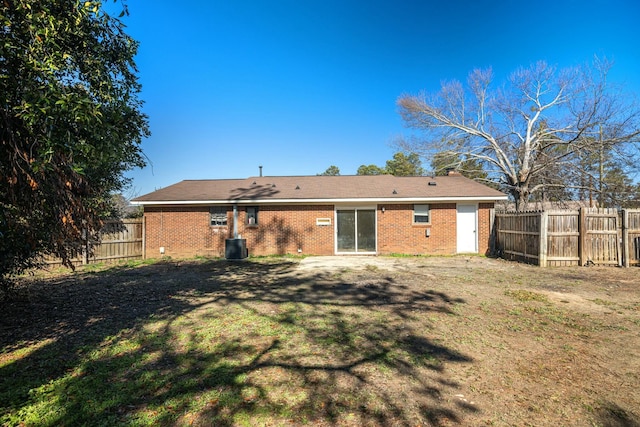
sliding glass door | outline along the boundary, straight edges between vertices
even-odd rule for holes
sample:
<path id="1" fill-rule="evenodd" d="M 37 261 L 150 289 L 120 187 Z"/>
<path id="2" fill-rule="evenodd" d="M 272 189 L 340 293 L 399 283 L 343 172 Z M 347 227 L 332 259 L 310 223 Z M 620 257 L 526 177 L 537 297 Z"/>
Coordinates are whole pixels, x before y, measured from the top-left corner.
<path id="1" fill-rule="evenodd" d="M 339 209 L 337 212 L 337 253 L 371 253 L 376 251 L 376 234 L 375 209 Z"/>

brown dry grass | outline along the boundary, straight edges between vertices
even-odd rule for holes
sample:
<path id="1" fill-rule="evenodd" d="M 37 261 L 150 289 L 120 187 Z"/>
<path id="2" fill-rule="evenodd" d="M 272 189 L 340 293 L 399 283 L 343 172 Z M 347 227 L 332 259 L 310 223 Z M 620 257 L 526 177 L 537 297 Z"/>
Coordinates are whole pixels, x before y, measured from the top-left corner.
<path id="1" fill-rule="evenodd" d="M 0 325 L 0 422 L 10 425 L 102 424 L 107 425 L 442 425 L 542 426 L 547 425 L 640 427 L 640 275 L 638 269 L 596 268 L 544 269 L 479 257 L 394 259 L 387 267 L 373 262 L 360 268 L 316 271 L 298 270 L 296 260 L 266 259 L 239 263 L 199 260 L 119 267 L 100 272 L 60 273 L 25 281 L 11 300 L 3 301 Z"/>

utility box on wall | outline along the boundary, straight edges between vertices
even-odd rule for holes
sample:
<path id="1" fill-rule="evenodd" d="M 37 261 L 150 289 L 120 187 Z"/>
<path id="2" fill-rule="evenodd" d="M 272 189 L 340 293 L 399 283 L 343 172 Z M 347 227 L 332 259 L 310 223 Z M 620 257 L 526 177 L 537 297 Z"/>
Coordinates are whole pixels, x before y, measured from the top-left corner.
<path id="1" fill-rule="evenodd" d="M 229 260 L 236 260 L 243 259 L 248 257 L 248 251 L 246 245 L 246 239 L 236 238 L 238 239 L 225 239 L 225 258 Z"/>

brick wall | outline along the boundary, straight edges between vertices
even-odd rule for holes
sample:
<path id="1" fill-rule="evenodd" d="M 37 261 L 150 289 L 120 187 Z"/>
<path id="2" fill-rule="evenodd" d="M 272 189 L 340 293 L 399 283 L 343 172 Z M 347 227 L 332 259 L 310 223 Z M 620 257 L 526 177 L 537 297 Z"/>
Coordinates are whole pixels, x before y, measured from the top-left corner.
<path id="1" fill-rule="evenodd" d="M 493 226 L 491 223 L 491 211 L 494 207 L 494 203 L 480 203 L 478 207 L 478 254 L 489 255 L 491 250 L 490 245 L 491 230 Z"/>
<path id="2" fill-rule="evenodd" d="M 238 207 L 238 233 L 247 240 L 247 245 L 250 255 L 291 254 L 334 255 L 334 239 L 335 221 L 333 205 L 317 206 L 260 206 L 258 212 L 258 225 L 247 225 L 246 207 Z M 176 258 L 186 258 L 200 255 L 222 257 L 225 251 L 225 239 L 233 237 L 233 215 L 231 206 L 227 207 L 228 226 L 210 226 L 209 206 L 195 207 L 145 207 L 146 243 L 146 258 L 160 257 L 160 247 L 164 247 L 164 255 Z M 430 204 L 430 224 L 413 224 L 413 205 L 383 204 L 377 207 L 378 254 L 456 254 L 456 203 Z M 488 253 L 490 229 L 489 218 L 493 203 L 478 204 L 478 249 L 481 254 Z M 330 218 L 330 226 L 316 225 L 316 218 Z M 430 236 L 425 237 L 428 229 Z"/>
<path id="3" fill-rule="evenodd" d="M 445 204 L 430 204 L 430 224 L 413 224 L 413 205 L 380 205 L 378 209 L 378 253 L 383 254 L 452 254 L 456 252 L 456 204 L 452 203 Z M 425 235 L 429 229 L 430 237 Z M 383 213 L 381 206 L 386 209 Z"/>
<path id="4" fill-rule="evenodd" d="M 300 248 L 303 254 L 330 255 L 334 253 L 333 224 L 333 206 L 290 206 L 285 208 L 274 206 L 259 206 L 257 225 L 247 225 L 246 208 L 238 207 L 238 234 L 247 240 L 247 246 L 251 255 L 296 254 Z M 160 247 L 164 248 L 164 255 L 179 258 L 198 256 L 225 256 L 225 239 L 233 237 L 233 212 L 231 206 L 227 207 L 227 226 L 210 226 L 209 206 L 201 207 L 145 207 L 146 235 L 146 257 L 151 258 L 160 256 Z M 316 218 L 331 218 L 331 226 L 316 226 Z"/>
<path id="5" fill-rule="evenodd" d="M 249 253 L 253 255 L 288 254 L 333 255 L 334 251 L 334 209 L 332 204 L 324 206 L 260 206 L 258 213 L 258 225 L 247 225 L 245 209 L 239 208 L 239 224 L 238 231 L 247 241 Z M 332 221 L 330 226 L 316 225 L 316 218 L 328 218 Z"/>
<path id="6" fill-rule="evenodd" d="M 209 206 L 201 207 L 144 207 L 146 237 L 145 242 L 146 258 L 153 258 L 161 256 L 159 248 L 164 247 L 164 255 L 179 258 L 193 257 L 198 255 L 209 256 L 224 256 L 224 240 L 230 236 L 230 227 L 210 227 Z M 229 212 L 228 216 L 230 225 L 231 216 Z"/>

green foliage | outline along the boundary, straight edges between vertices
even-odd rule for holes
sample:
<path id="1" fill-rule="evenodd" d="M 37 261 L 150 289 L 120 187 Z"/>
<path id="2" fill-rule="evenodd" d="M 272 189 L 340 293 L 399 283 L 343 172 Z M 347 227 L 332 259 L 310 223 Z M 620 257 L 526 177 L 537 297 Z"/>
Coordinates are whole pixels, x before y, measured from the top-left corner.
<path id="1" fill-rule="evenodd" d="M 357 175 L 382 175 L 386 174 L 386 170 L 385 169 L 380 167 L 373 164 L 369 164 L 371 165 L 362 165 L 358 168 L 357 173 Z"/>
<path id="2" fill-rule="evenodd" d="M 101 219 L 111 212 L 111 195 L 127 185 L 123 171 L 145 165 L 139 143 L 148 133 L 148 119 L 142 112 L 134 58 L 139 44 L 124 33 L 122 22 L 104 13 L 101 1 L 51 0 L 14 0 L 0 2 L 0 91 L 2 98 L 0 111 L 0 279 L 4 280 L 36 264 L 40 254 L 55 254 L 66 262 L 77 253 L 83 233 L 99 230 Z"/>
<path id="3" fill-rule="evenodd" d="M 393 155 L 393 159 L 386 161 L 386 172 L 395 176 L 420 176 L 424 175 L 424 170 L 421 165 L 420 157 L 415 153 L 411 153 L 407 155 L 402 152 L 398 152 Z"/>
<path id="4" fill-rule="evenodd" d="M 635 185 L 631 177 L 633 171 L 637 170 L 638 166 L 634 156 L 627 156 L 623 153 L 619 153 L 603 144 L 596 149 L 581 156 L 580 161 L 581 167 L 580 171 L 581 189 L 579 193 L 581 199 L 586 200 L 597 201 L 598 206 L 603 207 L 632 208 L 640 206 L 640 185 Z"/>
<path id="5" fill-rule="evenodd" d="M 640 187 L 635 185 L 627 173 L 618 165 L 610 165 L 606 170 L 602 182 L 602 187 L 598 192 L 598 204 L 603 207 L 631 208 L 640 206 Z"/>
<path id="6" fill-rule="evenodd" d="M 372 164 L 368 165 L 362 165 L 358 168 L 357 173 L 359 175 L 381 175 L 388 174 L 396 176 L 422 176 L 425 172 L 421 165 L 420 157 L 415 153 L 409 153 L 408 155 L 402 152 L 396 152 L 391 160 L 387 160 L 386 167 L 382 168 Z"/>
<path id="7" fill-rule="evenodd" d="M 332 165 L 326 169 L 325 172 L 316 175 L 325 176 L 336 176 L 340 175 L 340 171 L 338 167 L 334 165 Z"/>

